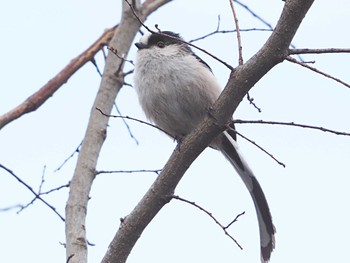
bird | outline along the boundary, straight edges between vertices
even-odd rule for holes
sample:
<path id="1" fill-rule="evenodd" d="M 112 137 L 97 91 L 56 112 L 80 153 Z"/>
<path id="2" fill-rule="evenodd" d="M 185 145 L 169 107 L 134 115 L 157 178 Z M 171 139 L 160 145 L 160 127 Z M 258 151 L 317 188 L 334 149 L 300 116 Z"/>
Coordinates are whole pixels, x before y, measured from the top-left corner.
<path id="1" fill-rule="evenodd" d="M 209 110 L 218 98 L 221 92 L 220 86 L 209 65 L 193 52 L 192 48 L 183 39 L 180 35 L 171 31 L 146 32 L 135 45 L 138 50 L 136 56 L 134 72 L 134 83 L 139 102 L 147 118 L 173 138 L 180 141 L 196 127 L 206 116 Z M 257 216 L 260 234 L 261 262 L 268 262 L 275 245 L 275 229 L 267 200 L 263 191 L 257 179 L 240 152 L 238 145 L 233 121 L 232 119 L 227 129 L 217 136 L 209 146 L 220 151 L 232 165 L 243 181 L 250 194 L 254 204 Z"/>

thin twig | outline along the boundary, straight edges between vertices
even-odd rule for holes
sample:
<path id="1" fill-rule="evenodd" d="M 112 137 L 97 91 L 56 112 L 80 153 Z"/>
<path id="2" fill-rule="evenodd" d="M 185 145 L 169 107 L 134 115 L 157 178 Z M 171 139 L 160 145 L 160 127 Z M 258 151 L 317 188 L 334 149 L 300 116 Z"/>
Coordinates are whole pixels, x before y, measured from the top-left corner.
<path id="1" fill-rule="evenodd" d="M 260 21 L 265 25 L 271 30 L 273 30 L 273 29 L 272 25 L 268 23 L 268 22 L 258 15 L 248 7 L 248 6 L 237 0 L 234 0 L 234 2 L 235 2 L 241 6 L 246 10 L 254 17 Z"/>
<path id="2" fill-rule="evenodd" d="M 261 108 L 257 106 L 258 105 L 254 102 L 254 98 L 250 96 L 249 91 L 247 94 L 247 99 L 252 106 L 260 113 L 262 112 Z"/>
<path id="3" fill-rule="evenodd" d="M 246 212 L 243 212 L 236 216 L 236 218 L 227 226 L 226 227 L 221 224 L 212 214 L 212 213 L 208 211 L 194 202 L 192 201 L 187 200 L 176 195 L 173 195 L 172 198 L 179 200 L 194 206 L 208 215 L 216 224 L 220 226 L 220 227 L 229 238 L 234 241 L 237 246 L 242 250 L 243 250 L 243 247 L 239 244 L 237 240 L 230 235 L 227 231 L 228 227 L 232 225 L 232 223 L 238 221 L 236 220 Z"/>
<path id="4" fill-rule="evenodd" d="M 325 54 L 334 53 L 332 54 L 339 53 L 350 53 L 350 49 L 348 48 L 339 48 L 313 49 L 306 48 L 300 49 L 295 48 L 295 46 L 291 44 L 292 49 L 289 50 L 289 55 L 297 55 L 299 59 L 302 63 L 316 63 L 313 61 L 306 61 L 299 55 L 302 54 Z"/>
<path id="5" fill-rule="evenodd" d="M 96 58 L 93 58 L 89 61 L 91 61 L 91 63 L 95 66 L 96 70 L 100 77 L 102 77 L 102 73 L 99 68 L 95 59 Z M 103 47 L 101 50 L 103 51 Z"/>
<path id="6" fill-rule="evenodd" d="M 244 60 L 243 59 L 243 55 L 242 48 L 243 50 L 242 44 L 240 31 L 238 19 L 236 12 L 234 7 L 233 0 L 229 0 L 231 9 L 233 14 L 236 30 L 235 30 L 236 32 L 238 48 L 239 59 L 238 60 L 240 66 L 243 65 Z M 256 105 L 254 101 L 254 98 L 251 97 L 249 93 L 247 93 L 247 99 L 251 105 L 253 105 L 254 108 L 258 110 L 259 114 L 261 112 L 261 108 Z"/>
<path id="7" fill-rule="evenodd" d="M 238 221 L 238 218 L 245 214 L 245 211 L 243 211 L 243 212 L 237 215 L 225 228 L 226 229 L 227 229 L 234 223 Z"/>
<path id="8" fill-rule="evenodd" d="M 273 31 L 273 29 L 272 25 L 265 20 L 255 12 L 248 7 L 248 6 L 237 0 L 233 0 L 241 6 L 247 11 L 254 17 L 264 24 L 266 26 L 270 29 L 269 30 Z M 295 45 L 292 43 L 290 43 L 290 46 L 293 48 L 295 48 Z M 301 61 L 303 61 L 303 59 L 299 54 L 298 56 Z"/>
<path id="9" fill-rule="evenodd" d="M 277 159 L 270 153 L 262 147 L 252 140 L 248 138 L 242 134 L 238 132 L 235 129 L 235 133 L 252 144 L 262 151 L 270 157 L 280 165 L 285 168 L 286 166 L 286 165 Z"/>
<path id="10" fill-rule="evenodd" d="M 333 130 L 326 128 L 318 126 L 315 126 L 303 124 L 292 122 L 269 121 L 259 120 L 247 120 L 235 119 L 232 121 L 236 124 L 264 124 L 277 125 L 281 125 L 288 126 L 305 128 L 310 129 L 319 130 L 323 132 L 327 132 L 332 133 L 338 135 L 346 136 L 350 136 L 350 133 L 348 132 L 344 132 Z"/>
<path id="11" fill-rule="evenodd" d="M 132 117 L 127 116 L 113 115 L 105 114 L 101 109 L 97 108 L 96 108 L 101 114 L 107 117 L 116 118 L 128 119 L 134 121 L 150 126 L 159 130 L 165 133 L 169 136 L 173 138 L 173 136 L 166 131 L 159 127 L 155 125 L 148 122 L 143 121 Z"/>
<path id="12" fill-rule="evenodd" d="M 239 61 L 239 65 L 243 65 L 243 61 L 242 46 L 240 31 L 239 26 L 237 14 L 236 14 L 233 2 L 233 0 L 229 0 L 230 4 L 234 19 L 236 30 L 237 41 L 238 47 Z"/>
<path id="13" fill-rule="evenodd" d="M 218 20 L 217 24 L 216 31 L 219 31 L 221 23 L 221 18 L 219 14 L 218 16 Z"/>
<path id="14" fill-rule="evenodd" d="M 123 170 L 107 171 L 102 170 L 100 171 L 96 171 L 96 175 L 101 174 L 106 174 L 123 173 L 156 173 L 158 176 L 162 169 L 149 170 L 145 169 L 141 169 L 139 170 Z"/>
<path id="15" fill-rule="evenodd" d="M 218 15 L 218 22 L 214 31 L 203 36 L 187 41 L 190 43 L 205 39 L 206 38 L 216 34 L 222 34 L 235 33 L 236 31 L 236 29 L 232 30 L 220 30 L 220 26 L 221 20 L 220 15 Z M 272 31 L 271 29 L 261 28 L 249 28 L 245 29 L 240 29 L 240 32 L 244 32 L 259 31 L 267 31 L 271 32 Z"/>
<path id="16" fill-rule="evenodd" d="M 1 213 L 2 212 L 6 212 L 13 209 L 21 209 L 19 208 L 23 207 L 23 205 L 17 204 L 18 205 L 14 205 L 6 207 L 0 208 Z"/>
<path id="17" fill-rule="evenodd" d="M 131 138 L 135 141 L 136 145 L 139 145 L 139 143 L 137 139 L 133 134 L 130 127 L 124 118 L 122 118 L 122 120 L 127 129 L 129 134 Z M 114 106 L 118 114 L 119 115 L 121 116 L 122 115 L 116 103 L 114 103 Z"/>
<path id="18" fill-rule="evenodd" d="M 71 155 L 63 161 L 63 162 L 59 167 L 54 170 L 54 172 L 57 172 L 62 169 L 63 166 L 77 153 L 79 153 L 79 150 L 82 144 L 82 140 L 80 143 Z"/>
<path id="19" fill-rule="evenodd" d="M 27 208 L 33 204 L 34 204 L 34 203 L 37 198 L 35 196 L 32 200 L 25 205 L 22 205 L 20 209 L 15 213 L 19 214 L 20 213 Z"/>
<path id="20" fill-rule="evenodd" d="M 6 171 L 10 174 L 19 182 L 29 190 L 35 197 L 28 205 L 35 201 L 34 200 L 38 199 L 41 201 L 48 207 L 57 215 L 58 215 L 61 220 L 64 221 L 66 220 L 57 212 L 56 208 L 51 205 L 48 203 L 43 199 L 34 191 L 32 187 L 31 187 L 15 174 L 13 171 L 6 167 L 1 164 L 0 163 L 0 168 L 4 169 Z"/>
<path id="21" fill-rule="evenodd" d="M 123 77 L 127 77 L 126 76 L 131 74 L 135 71 L 133 69 L 128 71 L 123 73 Z M 130 83 L 129 85 L 131 86 Z"/>
<path id="22" fill-rule="evenodd" d="M 45 195 L 52 193 L 52 192 L 60 190 L 60 189 L 69 187 L 69 182 L 68 184 L 57 187 L 44 192 L 41 192 L 41 186 L 42 186 L 44 181 L 42 181 L 42 183 L 40 185 L 40 190 L 38 192 L 37 196 L 36 195 L 32 200 L 25 205 L 18 205 L 19 207 L 19 211 L 18 209 L 17 214 L 21 212 L 25 209 L 29 207 L 30 205 L 34 204 L 34 202 L 38 199 L 37 197 L 38 196 Z"/>
<path id="23" fill-rule="evenodd" d="M 324 72 L 319 70 L 316 68 L 302 62 L 301 62 L 294 58 L 290 56 L 286 57 L 286 60 L 293 63 L 297 64 L 304 67 L 317 73 L 333 80 L 347 87 L 348 88 L 350 88 L 350 84 L 347 83 L 343 81 L 338 78 L 332 76 L 327 73 Z"/>
<path id="24" fill-rule="evenodd" d="M 42 187 L 45 181 L 45 176 L 46 168 L 46 164 L 43 168 L 43 170 L 41 180 L 38 191 L 39 195 L 41 193 Z"/>
<path id="25" fill-rule="evenodd" d="M 44 192 L 41 192 L 40 195 L 46 195 L 56 191 L 58 191 L 64 188 L 69 188 L 70 184 L 71 183 L 66 183 L 68 184 L 62 185 L 60 186 L 49 190 Z"/>
<path id="26" fill-rule="evenodd" d="M 200 37 L 190 40 L 189 43 L 190 43 L 205 39 L 206 38 L 216 34 L 221 34 L 234 33 L 237 31 L 235 30 L 216 30 L 212 32 Z M 271 29 L 255 28 L 250 28 L 246 29 L 240 29 L 240 32 L 244 32 L 259 31 L 266 31 L 270 32 L 272 31 Z"/>
<path id="27" fill-rule="evenodd" d="M 134 62 L 131 60 L 126 59 L 125 57 L 118 54 L 118 50 L 110 46 L 107 46 L 108 51 L 109 50 L 120 59 L 124 62 L 127 62 L 134 66 Z M 139 145 L 139 143 L 138 141 L 131 131 L 130 127 L 129 126 L 125 120 L 126 119 L 122 119 L 124 124 L 126 127 L 129 133 L 130 137 L 134 140 L 137 145 Z M 131 70 L 127 72 L 122 74 L 124 78 L 126 75 L 133 73 L 133 70 Z M 118 108 L 116 103 L 114 103 L 115 109 L 116 109 L 118 114 L 121 115 L 122 115 Z M 126 83 L 124 83 L 124 85 L 128 86 L 132 86 L 130 84 Z M 102 73 L 101 76 L 102 78 Z"/>
<path id="28" fill-rule="evenodd" d="M 118 50 L 111 46 L 107 46 L 108 51 L 109 50 L 120 59 L 125 62 L 127 62 L 134 66 L 134 62 L 131 60 L 125 59 L 125 57 L 118 54 Z"/>
<path id="29" fill-rule="evenodd" d="M 289 51 L 289 55 L 304 54 L 318 54 L 335 53 L 350 53 L 350 48 L 330 48 L 312 49 L 308 48 L 298 49 L 294 48 L 296 49 L 290 49 Z"/>

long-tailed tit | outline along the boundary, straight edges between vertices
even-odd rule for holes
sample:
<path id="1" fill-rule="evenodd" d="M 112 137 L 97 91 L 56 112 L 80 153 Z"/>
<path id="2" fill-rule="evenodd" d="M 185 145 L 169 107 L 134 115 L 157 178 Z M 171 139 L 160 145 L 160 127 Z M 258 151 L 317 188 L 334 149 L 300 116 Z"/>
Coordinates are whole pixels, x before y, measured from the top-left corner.
<path id="1" fill-rule="evenodd" d="M 219 85 L 209 66 L 194 53 L 188 45 L 180 41 L 179 35 L 169 31 L 162 31 L 163 35 L 157 33 L 144 35 L 139 42 L 135 44 L 138 49 L 135 67 L 135 87 L 142 107 L 147 118 L 175 138 L 180 140 L 192 131 L 199 122 L 208 114 L 208 110 L 219 97 L 221 90 Z M 267 262 L 270 258 L 271 253 L 274 248 L 274 236 L 275 230 L 267 201 L 261 187 L 253 173 L 239 152 L 233 122 L 229 128 L 214 139 L 210 146 L 221 151 L 234 167 L 247 187 L 255 205 L 259 226 L 260 234 L 261 256 L 262 262 Z"/>

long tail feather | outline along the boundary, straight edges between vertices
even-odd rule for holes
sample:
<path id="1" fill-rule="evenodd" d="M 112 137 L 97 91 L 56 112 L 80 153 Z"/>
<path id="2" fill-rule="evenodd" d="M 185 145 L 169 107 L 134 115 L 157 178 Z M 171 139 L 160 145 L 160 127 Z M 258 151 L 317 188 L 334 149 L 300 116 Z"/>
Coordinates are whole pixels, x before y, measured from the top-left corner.
<path id="1" fill-rule="evenodd" d="M 272 220 L 271 214 L 269 208 L 266 198 L 260 185 L 253 173 L 239 152 L 238 146 L 235 140 L 235 134 L 230 131 L 225 131 L 221 137 L 218 146 L 222 152 L 234 167 L 238 173 L 248 189 L 253 200 L 256 210 L 258 220 L 259 224 L 260 238 L 261 250 L 261 262 L 267 262 L 270 258 L 272 250 L 273 251 L 275 244 L 275 237 L 274 239 L 275 229 Z"/>

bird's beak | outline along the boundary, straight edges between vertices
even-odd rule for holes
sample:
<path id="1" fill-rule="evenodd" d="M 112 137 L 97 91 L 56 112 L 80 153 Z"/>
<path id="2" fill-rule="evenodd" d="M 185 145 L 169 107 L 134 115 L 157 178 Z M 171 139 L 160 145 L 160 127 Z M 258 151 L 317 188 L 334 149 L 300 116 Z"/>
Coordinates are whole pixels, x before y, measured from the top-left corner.
<path id="1" fill-rule="evenodd" d="M 140 42 L 136 42 L 138 43 L 135 43 L 135 46 L 140 50 L 145 48 L 146 46 L 146 45 Z"/>

